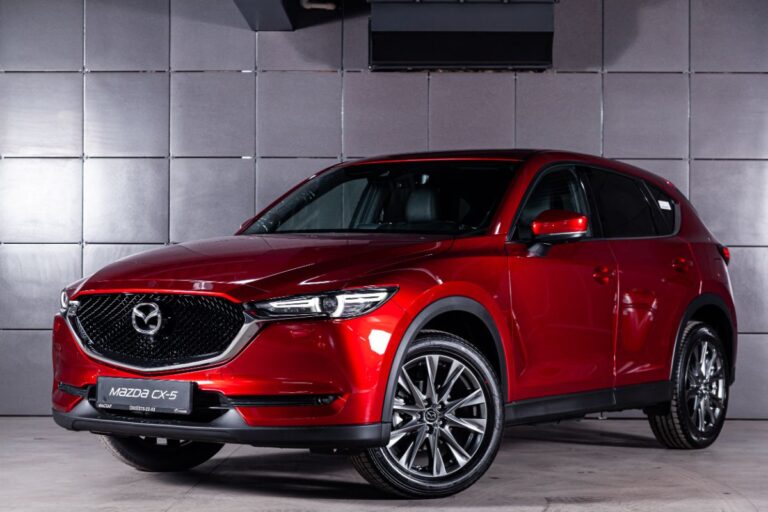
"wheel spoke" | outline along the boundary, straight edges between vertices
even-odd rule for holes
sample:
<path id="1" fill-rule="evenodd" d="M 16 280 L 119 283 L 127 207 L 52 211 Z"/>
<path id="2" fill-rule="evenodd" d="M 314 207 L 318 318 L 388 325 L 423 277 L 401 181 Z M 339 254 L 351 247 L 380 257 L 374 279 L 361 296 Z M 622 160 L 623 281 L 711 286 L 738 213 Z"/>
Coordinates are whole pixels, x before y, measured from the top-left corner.
<path id="1" fill-rule="evenodd" d="M 486 420 L 482 418 L 466 418 L 458 417 L 452 414 L 447 414 L 443 416 L 450 425 L 477 433 L 481 434 L 485 432 Z"/>
<path id="2" fill-rule="evenodd" d="M 697 414 L 697 424 L 700 431 L 704 431 L 705 423 L 705 407 L 704 400 L 700 398 L 698 401 Z"/>
<path id="3" fill-rule="evenodd" d="M 400 462 L 405 468 L 410 470 L 412 467 L 418 452 L 425 440 L 427 427 L 421 424 L 421 428 L 417 432 L 415 439 L 404 453 L 400 460 Z"/>
<path id="4" fill-rule="evenodd" d="M 427 376 L 426 389 L 426 397 L 432 405 L 437 403 L 436 380 L 440 355 L 430 355 L 426 357 Z"/>
<path id="5" fill-rule="evenodd" d="M 717 351 L 713 349 L 710 353 L 711 354 L 707 361 L 706 365 L 706 369 L 705 378 L 711 378 L 716 368 L 718 361 L 718 355 Z"/>
<path id="6" fill-rule="evenodd" d="M 485 400 L 483 396 L 482 390 L 478 388 L 473 391 L 465 397 L 455 400 L 446 404 L 446 408 L 444 414 L 453 414 L 457 409 L 474 405 L 480 405 L 485 403 Z"/>
<path id="7" fill-rule="evenodd" d="M 398 443 L 403 437 L 417 430 L 423 426 L 421 422 L 412 421 L 404 426 L 392 431 L 390 435 L 390 441 L 387 447 L 391 447 Z"/>
<path id="8" fill-rule="evenodd" d="M 696 422 L 697 420 L 696 416 L 697 414 L 699 403 L 700 398 L 698 394 L 693 395 L 693 404 L 690 410 L 690 416 L 692 421 Z"/>
<path id="9" fill-rule="evenodd" d="M 464 370 L 464 365 L 457 361 L 453 360 L 444 383 L 441 389 L 439 399 L 439 403 L 445 403 L 450 395 L 451 390 L 462 374 Z"/>
<path id="10" fill-rule="evenodd" d="M 423 408 L 417 406 L 404 404 L 400 404 L 394 403 L 393 408 L 394 412 L 406 414 L 413 417 L 417 417 L 423 410 Z"/>
<path id="11" fill-rule="evenodd" d="M 446 442 L 446 444 L 456 460 L 460 467 L 465 465 L 470 460 L 470 456 L 462 447 L 455 438 L 448 428 L 441 427 L 441 434 Z"/>
<path id="12" fill-rule="evenodd" d="M 406 368 L 403 368 L 399 377 L 398 381 L 401 386 L 409 393 L 418 407 L 423 408 L 425 405 L 425 398 L 423 394 L 415 385 L 412 381 L 408 373 Z"/>
<path id="13" fill-rule="evenodd" d="M 707 357 L 709 342 L 704 342 L 700 353 L 699 360 L 699 372 L 702 378 L 707 375 L 706 369 L 707 361 Z"/>
<path id="14" fill-rule="evenodd" d="M 697 366 L 693 364 L 689 366 L 686 376 L 687 382 L 689 387 L 695 387 L 698 383 L 699 380 L 697 374 L 696 367 Z"/>
<path id="15" fill-rule="evenodd" d="M 439 447 L 439 443 L 440 429 L 434 429 L 428 436 L 430 454 L 431 458 L 431 468 L 433 476 L 444 476 L 446 473 L 444 462 Z"/>

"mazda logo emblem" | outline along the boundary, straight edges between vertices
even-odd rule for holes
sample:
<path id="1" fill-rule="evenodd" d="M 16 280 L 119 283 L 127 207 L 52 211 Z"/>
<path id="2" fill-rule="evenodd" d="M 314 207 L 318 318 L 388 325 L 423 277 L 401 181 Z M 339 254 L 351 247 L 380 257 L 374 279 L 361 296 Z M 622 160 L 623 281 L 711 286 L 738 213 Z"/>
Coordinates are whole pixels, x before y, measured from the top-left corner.
<path id="1" fill-rule="evenodd" d="M 162 325 L 162 315 L 159 307 L 156 303 L 150 302 L 136 304 L 132 311 L 132 324 L 134 328 L 138 333 L 148 335 L 154 335 L 159 331 Z"/>

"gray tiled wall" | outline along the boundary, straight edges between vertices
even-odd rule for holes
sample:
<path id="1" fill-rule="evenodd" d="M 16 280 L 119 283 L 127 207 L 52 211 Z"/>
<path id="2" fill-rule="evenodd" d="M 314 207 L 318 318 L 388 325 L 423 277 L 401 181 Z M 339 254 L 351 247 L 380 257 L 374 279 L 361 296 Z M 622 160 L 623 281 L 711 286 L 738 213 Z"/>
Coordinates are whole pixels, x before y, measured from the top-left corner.
<path id="1" fill-rule="evenodd" d="M 738 8 L 721 0 L 561 0 L 557 7 L 554 69 L 543 73 L 369 73 L 366 69 L 366 18 L 363 10 L 287 33 L 252 33 L 231 0 L 0 0 L 0 341 L 1 414 L 44 414 L 48 411 L 50 324 L 61 286 L 117 258 L 167 244 L 233 232 L 241 222 L 301 178 L 339 160 L 387 152 L 470 147 L 552 147 L 579 150 L 625 160 L 667 177 L 689 196 L 719 239 L 733 247 L 732 275 L 742 330 L 738 378 L 732 401 L 732 416 L 768 418 L 768 372 L 768 138 L 768 1 L 740 0 Z"/>

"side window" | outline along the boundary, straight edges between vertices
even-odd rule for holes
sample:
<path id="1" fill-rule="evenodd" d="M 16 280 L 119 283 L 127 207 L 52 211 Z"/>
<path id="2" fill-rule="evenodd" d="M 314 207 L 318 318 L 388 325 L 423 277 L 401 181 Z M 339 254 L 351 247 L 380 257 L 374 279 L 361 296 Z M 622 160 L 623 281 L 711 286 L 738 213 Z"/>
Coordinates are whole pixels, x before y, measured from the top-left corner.
<path id="1" fill-rule="evenodd" d="M 586 199 L 581 184 L 574 171 L 571 167 L 549 170 L 538 182 L 527 200 L 518 220 L 516 235 L 518 239 L 527 238 L 532 235 L 531 226 L 536 217 L 543 212 L 549 210 L 566 210 L 588 215 Z"/>
<path id="2" fill-rule="evenodd" d="M 678 204 L 670 196 L 654 185 L 646 183 L 657 206 L 659 222 L 658 221 L 660 235 L 671 235 L 676 228 L 679 212 Z"/>
<path id="3" fill-rule="evenodd" d="M 657 236 L 657 233 L 653 218 L 653 211 L 639 182 L 632 178 L 615 173 L 590 168 L 588 172 L 591 187 L 599 213 L 604 236 L 608 238 L 615 238 Z"/>

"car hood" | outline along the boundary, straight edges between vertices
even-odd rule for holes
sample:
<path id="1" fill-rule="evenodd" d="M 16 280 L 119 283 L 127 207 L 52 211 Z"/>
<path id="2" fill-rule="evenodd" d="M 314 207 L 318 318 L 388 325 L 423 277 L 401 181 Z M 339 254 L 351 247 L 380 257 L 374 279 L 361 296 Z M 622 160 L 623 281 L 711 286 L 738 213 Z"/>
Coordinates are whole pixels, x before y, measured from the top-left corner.
<path id="1" fill-rule="evenodd" d="M 258 297 L 308 293 L 342 287 L 349 281 L 357 280 L 417 258 L 427 257 L 446 250 L 453 243 L 451 238 L 433 236 L 376 234 L 356 235 L 286 235 L 264 235 L 232 236 L 173 245 L 127 257 L 105 267 L 77 285 L 73 293 L 142 290 L 172 291 L 225 294 L 239 300 L 252 300 Z"/>

